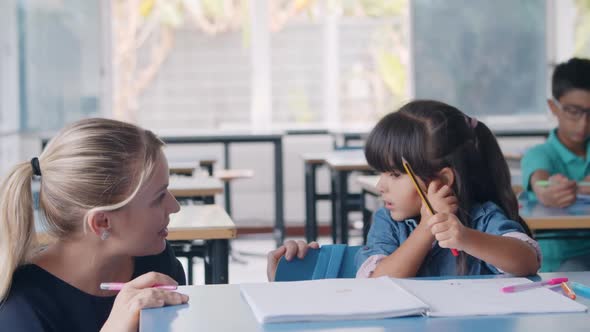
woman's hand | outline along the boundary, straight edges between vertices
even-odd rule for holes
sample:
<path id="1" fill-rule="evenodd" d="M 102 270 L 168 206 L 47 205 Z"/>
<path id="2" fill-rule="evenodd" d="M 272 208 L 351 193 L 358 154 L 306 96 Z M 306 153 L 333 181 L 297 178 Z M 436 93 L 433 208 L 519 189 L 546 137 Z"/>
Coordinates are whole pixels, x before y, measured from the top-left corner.
<path id="1" fill-rule="evenodd" d="M 276 272 L 277 265 L 283 255 L 287 261 L 291 260 L 296 256 L 300 259 L 304 258 L 309 248 L 318 249 L 320 245 L 316 242 L 307 243 L 301 240 L 297 241 L 289 240 L 284 242 L 282 246 L 274 250 L 269 252 L 267 258 L 267 276 L 269 281 L 274 281 Z"/>
<path id="2" fill-rule="evenodd" d="M 182 294 L 172 291 L 154 288 L 155 285 L 169 285 L 178 286 L 177 282 L 168 276 L 160 273 L 153 272 L 149 272 L 138 277 L 126 283 L 115 299 L 111 312 L 101 331 L 137 331 L 139 326 L 139 314 L 141 309 L 148 308 L 162 307 L 166 305 L 177 305 L 187 303 L 189 299 L 187 295 Z"/>

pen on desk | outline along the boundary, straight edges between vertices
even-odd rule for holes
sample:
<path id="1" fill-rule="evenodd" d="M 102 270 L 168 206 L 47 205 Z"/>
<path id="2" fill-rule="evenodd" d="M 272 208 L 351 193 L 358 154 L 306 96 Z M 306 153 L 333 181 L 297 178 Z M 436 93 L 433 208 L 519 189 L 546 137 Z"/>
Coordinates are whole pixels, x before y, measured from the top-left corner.
<path id="1" fill-rule="evenodd" d="M 436 213 L 435 212 L 432 206 L 418 183 L 415 175 L 412 168 L 405 158 L 402 155 L 402 164 L 414 184 L 419 195 L 427 207 L 430 213 L 434 215 Z M 453 256 L 457 257 L 459 254 L 457 250 L 453 248 L 450 248 L 451 252 Z"/>
<path id="2" fill-rule="evenodd" d="M 561 287 L 563 291 L 566 295 L 567 296 L 573 300 L 574 300 L 576 299 L 576 295 L 573 291 L 567 284 L 568 283 L 563 282 L 562 284 L 561 282 Z"/>
<path id="3" fill-rule="evenodd" d="M 590 287 L 580 283 L 576 282 L 571 282 L 570 284 L 573 291 L 575 291 L 577 295 L 580 295 L 587 298 L 590 298 Z"/>
<path id="4" fill-rule="evenodd" d="M 100 285 L 100 289 L 102 290 L 119 291 L 124 287 L 125 283 L 122 283 L 114 282 L 112 283 L 101 283 Z M 166 290 L 176 290 L 178 286 L 172 285 L 153 285 L 152 288 L 154 288 Z"/>
<path id="5" fill-rule="evenodd" d="M 547 187 L 550 185 L 550 181 L 546 180 L 540 180 L 535 182 L 535 185 L 542 187 Z M 581 182 L 577 182 L 577 186 L 582 186 L 582 187 L 586 186 L 590 186 L 590 181 L 579 181 Z"/>
<path id="6" fill-rule="evenodd" d="M 504 287 L 500 290 L 503 292 L 506 293 L 511 293 L 526 290 L 540 287 L 548 285 L 557 285 L 568 281 L 568 278 L 556 278 L 552 279 L 543 281 L 527 283 L 515 285 Z"/>

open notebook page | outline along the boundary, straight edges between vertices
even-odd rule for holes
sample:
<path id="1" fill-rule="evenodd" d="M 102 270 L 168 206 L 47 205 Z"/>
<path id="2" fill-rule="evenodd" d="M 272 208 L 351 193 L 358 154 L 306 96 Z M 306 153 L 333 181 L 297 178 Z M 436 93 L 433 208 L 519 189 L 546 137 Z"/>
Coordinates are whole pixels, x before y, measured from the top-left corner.
<path id="1" fill-rule="evenodd" d="M 549 289 L 544 287 L 512 293 L 504 293 L 500 291 L 502 287 L 530 282 L 530 280 L 523 278 L 495 278 L 491 279 L 463 279 L 441 280 L 423 280 L 393 279 L 398 283 L 426 303 L 430 308 L 428 316 L 458 316 L 491 315 L 522 313 L 548 313 L 585 312 L 587 307 Z"/>
<path id="2" fill-rule="evenodd" d="M 244 284 L 240 286 L 241 293 L 250 306 L 259 323 L 307 321 L 373 319 L 423 314 L 429 309 L 424 303 L 393 282 L 391 279 L 383 277 L 374 279 L 329 279 L 305 281 L 264 283 L 260 284 Z"/>

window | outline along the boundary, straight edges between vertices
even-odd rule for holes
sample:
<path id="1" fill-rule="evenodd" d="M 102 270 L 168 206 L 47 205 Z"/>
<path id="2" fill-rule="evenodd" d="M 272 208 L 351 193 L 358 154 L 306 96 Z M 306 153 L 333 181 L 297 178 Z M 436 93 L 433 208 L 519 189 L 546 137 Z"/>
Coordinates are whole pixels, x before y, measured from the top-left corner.
<path id="1" fill-rule="evenodd" d="M 18 28 L 19 74 L 20 86 L 21 128 L 27 130 L 42 130 L 59 129 L 66 123 L 74 120 L 99 114 L 102 90 L 101 69 L 101 46 L 102 41 L 100 15 L 101 9 L 98 1 L 81 1 L 73 0 L 53 1 L 35 0 L 29 1 L 19 0 L 17 10 Z"/>
<path id="2" fill-rule="evenodd" d="M 545 38 L 545 2 L 536 0 L 516 1 L 459 0 L 453 1 L 427 0 L 412 1 L 413 7 L 412 25 L 413 29 L 414 88 L 416 98 L 437 99 L 452 104 L 470 115 L 489 118 L 493 122 L 493 117 L 504 116 L 546 114 L 545 100 L 546 96 L 547 68 Z"/>
<path id="3" fill-rule="evenodd" d="M 129 9 L 125 0 L 116 0 L 113 7 L 114 14 L 113 31 L 115 35 L 115 49 L 125 49 L 128 53 L 121 60 L 115 59 L 115 71 L 120 79 L 118 85 L 126 94 L 126 100 L 122 101 L 118 98 L 120 94 L 115 93 L 115 109 L 132 113 L 128 119 L 148 128 L 159 129 L 189 128 L 194 129 L 215 129 L 230 123 L 249 123 L 251 61 L 248 40 L 248 30 L 243 27 L 247 11 L 247 1 L 229 1 L 222 2 L 215 0 L 192 2 L 183 2 L 184 6 L 172 6 L 166 1 L 151 2 L 153 7 L 144 10 L 138 18 L 138 27 L 130 28 L 128 23 Z M 122 38 L 116 35 L 127 29 L 135 29 L 138 36 L 147 31 L 144 43 L 140 37 Z M 137 86 L 146 87 L 138 90 Z M 151 71 L 153 75 L 145 75 Z"/>
<path id="4" fill-rule="evenodd" d="M 132 101 L 120 105 L 129 112 L 137 112 L 132 118 L 148 128 L 216 128 L 249 125 L 258 119 L 256 112 L 260 112 L 263 120 L 276 126 L 303 125 L 320 125 L 335 121 L 344 124 L 372 124 L 385 113 L 409 99 L 409 47 L 408 0 L 400 0 L 383 2 L 353 1 L 330 5 L 326 2 L 302 1 L 268 1 L 266 7 L 256 3 L 257 8 L 268 9 L 269 25 L 262 34 L 244 17 L 251 2 L 244 0 L 227 2 L 225 6 L 215 7 L 215 1 L 203 1 L 194 8 L 184 7 L 176 8 L 175 15 L 181 18 L 177 24 L 159 22 L 174 27 L 174 43 L 161 66 L 156 65 L 157 73 L 144 91 L 137 93 L 137 105 Z M 271 107 L 270 118 L 265 118 L 264 111 L 252 106 L 256 81 L 252 59 L 260 54 L 258 49 L 252 50 L 253 38 L 269 41 L 268 61 L 258 62 L 257 66 L 268 66 L 262 72 L 268 71 L 269 88 L 255 98 L 267 98 Z M 138 67 L 152 65 L 151 55 L 158 50 L 158 32 L 136 50 Z M 114 14 L 113 32 L 124 30 L 127 16 Z M 164 9 L 155 7 L 143 13 L 139 26 L 149 23 L 152 15 L 156 15 Z M 208 30 L 195 22 L 196 18 L 224 28 Z M 123 69 L 119 60 L 115 71 Z M 134 85 L 128 81 L 122 85 Z"/>
<path id="5" fill-rule="evenodd" d="M 271 29 L 272 76 L 273 124 L 314 124 L 371 125 L 384 114 L 409 99 L 410 94 L 409 73 L 409 6 L 406 0 L 391 1 L 348 1 L 330 5 L 326 2 L 318 2 L 293 15 L 283 28 Z"/>
<path id="6" fill-rule="evenodd" d="M 297 125 L 309 126 L 372 124 L 383 115 L 414 97 L 439 99 L 457 106 L 471 115 L 514 122 L 514 115 L 548 121 L 545 103 L 549 64 L 573 55 L 590 56 L 590 4 L 581 0 L 556 1 L 416 0 L 371 1 L 367 0 L 328 1 L 290 0 L 178 1 L 178 6 L 166 1 L 143 0 L 138 8 L 129 7 L 127 0 L 93 1 L 75 1 L 11 0 L 15 9 L 18 40 L 20 95 L 20 128 L 28 130 L 58 129 L 65 123 L 86 116 L 109 115 L 155 129 L 192 128 L 212 129 L 253 125 L 259 120 L 277 127 Z M 573 45 L 554 57 L 547 50 L 547 33 L 568 26 Z M 261 32 L 255 25 L 263 15 L 268 15 L 268 27 Z M 544 8 L 549 5 L 568 8 L 568 15 Z M 105 35 L 111 36 L 112 50 L 105 51 Z M 255 61 L 260 52 L 265 52 L 269 61 Z M 566 49 L 553 43 L 549 37 L 549 48 Z M 261 44 L 269 46 L 262 51 L 251 46 Z M 261 99 L 268 110 L 256 108 Z M 112 68 L 105 68 L 104 62 L 112 62 Z M 550 26 L 555 15 L 557 26 Z M 113 81 L 113 87 L 104 84 Z"/>
<path id="7" fill-rule="evenodd" d="M 581 57 L 590 58 L 590 1 L 586 0 L 575 0 L 576 16 L 574 22 L 575 29 L 574 46 L 574 55 Z"/>

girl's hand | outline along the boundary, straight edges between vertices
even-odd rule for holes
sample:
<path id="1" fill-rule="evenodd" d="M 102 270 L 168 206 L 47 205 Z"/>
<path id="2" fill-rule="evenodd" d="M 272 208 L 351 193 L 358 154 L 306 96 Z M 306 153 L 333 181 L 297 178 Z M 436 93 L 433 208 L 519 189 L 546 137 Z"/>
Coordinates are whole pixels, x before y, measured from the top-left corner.
<path id="1" fill-rule="evenodd" d="M 427 197 L 436 214 L 440 212 L 455 214 L 458 208 L 458 200 L 454 194 L 452 190 L 448 185 L 444 185 L 440 180 L 433 180 L 428 187 L 427 193 Z M 426 204 L 422 204 L 421 210 L 421 214 L 424 219 L 428 219 L 432 214 L 427 210 Z"/>
<path id="2" fill-rule="evenodd" d="M 307 243 L 301 240 L 297 241 L 289 240 L 284 242 L 282 246 L 268 253 L 267 260 L 267 276 L 269 281 L 274 281 L 277 267 L 278 263 L 282 256 L 285 256 L 285 259 L 289 261 L 293 259 L 296 255 L 300 259 L 304 258 L 309 248 L 318 249 L 320 245 L 316 242 Z"/>
<path id="3" fill-rule="evenodd" d="M 101 331 L 137 331 L 139 326 L 139 314 L 141 309 L 148 308 L 162 307 L 166 305 L 176 305 L 188 303 L 189 296 L 172 291 L 154 288 L 153 285 L 178 285 L 176 281 L 168 276 L 160 273 L 153 272 L 149 272 L 138 277 L 125 284 L 125 285 L 116 297 L 110 314 Z"/>
<path id="4" fill-rule="evenodd" d="M 468 238 L 469 229 L 460 222 L 456 215 L 448 213 L 437 213 L 426 221 L 427 225 L 441 248 L 453 248 L 459 250 L 463 250 L 465 249 Z"/>

